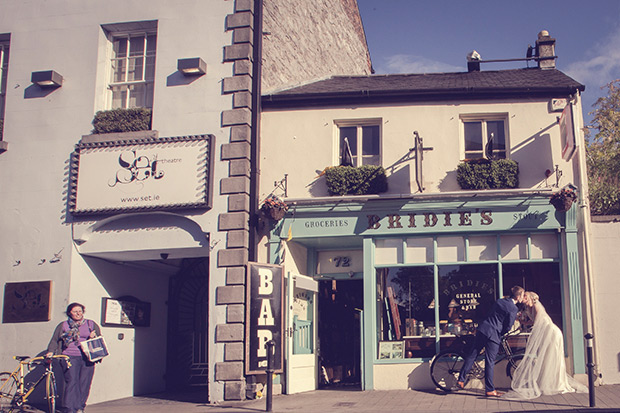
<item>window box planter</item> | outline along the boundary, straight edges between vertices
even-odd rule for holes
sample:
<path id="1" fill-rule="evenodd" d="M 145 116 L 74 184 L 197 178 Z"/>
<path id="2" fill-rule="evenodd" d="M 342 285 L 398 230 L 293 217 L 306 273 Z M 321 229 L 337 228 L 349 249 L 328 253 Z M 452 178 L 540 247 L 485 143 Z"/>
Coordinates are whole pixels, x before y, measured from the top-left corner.
<path id="1" fill-rule="evenodd" d="M 151 129 L 152 110 L 147 108 L 133 108 L 131 109 L 117 109 L 97 112 L 92 122 L 94 128 L 92 134 L 100 134 L 124 132 L 142 131 Z"/>
<path id="2" fill-rule="evenodd" d="M 380 166 L 364 165 L 359 167 L 343 166 L 327 167 L 324 172 L 326 179 L 327 188 L 330 195 L 361 195 L 376 194 L 386 192 L 388 188 L 387 177 L 384 168 Z"/>
<path id="3" fill-rule="evenodd" d="M 460 163 L 457 168 L 457 181 L 461 189 L 470 189 L 474 190 L 487 189 L 495 189 L 518 188 L 519 184 L 519 173 L 518 164 L 516 161 L 504 159 L 495 160 L 481 159 L 476 159 L 472 160 L 466 160 Z"/>

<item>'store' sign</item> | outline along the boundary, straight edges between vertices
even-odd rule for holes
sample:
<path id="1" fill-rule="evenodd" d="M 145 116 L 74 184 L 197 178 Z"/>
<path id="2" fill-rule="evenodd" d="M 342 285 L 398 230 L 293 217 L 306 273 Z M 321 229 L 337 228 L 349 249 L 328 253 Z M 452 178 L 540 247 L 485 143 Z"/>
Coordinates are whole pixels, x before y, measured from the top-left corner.
<path id="1" fill-rule="evenodd" d="M 249 262 L 247 272 L 247 286 L 246 337 L 246 374 L 255 374 L 264 372 L 267 368 L 267 348 L 266 343 L 272 339 L 275 343 L 275 351 L 273 368 L 275 372 L 281 372 L 283 364 L 283 333 L 283 267 L 278 265 L 262 264 Z"/>

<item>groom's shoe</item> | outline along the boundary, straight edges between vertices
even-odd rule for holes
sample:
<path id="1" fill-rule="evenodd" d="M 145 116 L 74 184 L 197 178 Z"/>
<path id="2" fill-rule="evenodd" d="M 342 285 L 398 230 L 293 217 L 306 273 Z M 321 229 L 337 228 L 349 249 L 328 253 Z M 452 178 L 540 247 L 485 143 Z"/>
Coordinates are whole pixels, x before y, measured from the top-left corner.
<path id="1" fill-rule="evenodd" d="M 490 392 L 487 391 L 486 394 L 487 397 L 500 397 L 504 394 L 501 392 L 499 392 L 495 390 L 494 390 Z"/>

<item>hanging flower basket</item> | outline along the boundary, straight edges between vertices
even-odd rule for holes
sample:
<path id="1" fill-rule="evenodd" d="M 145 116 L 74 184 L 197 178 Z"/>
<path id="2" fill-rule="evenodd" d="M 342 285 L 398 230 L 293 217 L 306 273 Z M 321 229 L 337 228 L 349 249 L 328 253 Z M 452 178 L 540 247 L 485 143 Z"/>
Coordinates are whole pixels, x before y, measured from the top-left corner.
<path id="1" fill-rule="evenodd" d="M 564 212 L 569 211 L 573 203 L 577 198 L 577 196 L 573 188 L 567 187 L 552 195 L 549 203 L 553 205 L 557 211 Z"/>
<path id="2" fill-rule="evenodd" d="M 278 221 L 283 218 L 286 213 L 288 209 L 288 205 L 277 197 L 275 196 L 271 196 L 264 200 L 261 206 L 261 210 L 266 216 L 275 221 Z"/>

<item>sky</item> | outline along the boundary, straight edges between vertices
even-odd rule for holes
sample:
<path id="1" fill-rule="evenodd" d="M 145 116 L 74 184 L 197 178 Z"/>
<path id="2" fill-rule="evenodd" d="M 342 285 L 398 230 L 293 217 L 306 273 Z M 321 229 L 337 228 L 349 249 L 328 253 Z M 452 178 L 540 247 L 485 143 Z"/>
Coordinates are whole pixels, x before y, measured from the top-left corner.
<path id="1" fill-rule="evenodd" d="M 556 41 L 556 68 L 586 86 L 582 101 L 585 124 L 591 121 L 592 106 L 599 97 L 607 94 L 604 85 L 620 77 L 620 0 L 358 0 L 359 7 L 375 74 L 454 72 L 463 72 L 467 70 L 466 56 L 473 50 L 477 51 L 483 60 L 525 58 L 528 45 L 534 46 L 539 32 L 546 29 Z M 506 63 L 481 63 L 481 70 L 495 70 L 526 67 L 526 61 Z M 529 62 L 531 67 L 537 63 Z"/>

